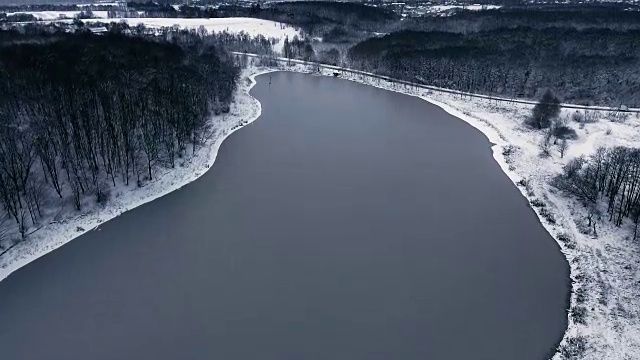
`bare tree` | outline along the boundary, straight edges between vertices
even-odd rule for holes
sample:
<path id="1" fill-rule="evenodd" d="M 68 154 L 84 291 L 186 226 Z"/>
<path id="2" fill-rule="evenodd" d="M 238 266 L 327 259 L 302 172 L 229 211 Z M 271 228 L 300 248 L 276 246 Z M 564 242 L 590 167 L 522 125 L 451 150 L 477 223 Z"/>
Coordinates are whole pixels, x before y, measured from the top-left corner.
<path id="1" fill-rule="evenodd" d="M 562 139 L 558 147 L 559 149 L 560 154 L 561 158 L 563 158 L 569 146 L 568 147 L 568 143 L 566 139 Z"/>
<path id="2" fill-rule="evenodd" d="M 9 228 L 9 216 L 4 211 L 0 211 L 0 249 L 2 249 L 2 246 L 5 241 L 8 240 Z"/>
<path id="3" fill-rule="evenodd" d="M 640 222 L 640 204 L 637 204 L 633 209 L 631 213 L 632 220 L 634 224 L 634 229 L 633 240 L 637 239 L 638 231 L 638 226 Z"/>

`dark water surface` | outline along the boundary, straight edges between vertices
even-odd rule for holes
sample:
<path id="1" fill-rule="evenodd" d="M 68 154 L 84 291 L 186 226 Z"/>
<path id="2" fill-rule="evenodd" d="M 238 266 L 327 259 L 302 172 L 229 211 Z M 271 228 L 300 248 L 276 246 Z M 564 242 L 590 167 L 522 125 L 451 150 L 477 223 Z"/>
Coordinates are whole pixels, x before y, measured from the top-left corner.
<path id="1" fill-rule="evenodd" d="M 154 359 L 184 359 L 243 360 L 247 359 L 336 360 L 443 359 L 542 360 L 560 339 L 566 326 L 568 264 L 523 198 L 492 158 L 489 142 L 478 130 L 419 99 L 336 79 L 289 73 L 274 73 L 269 87 L 266 75 L 260 76 L 252 93 L 264 106 L 260 119 L 225 140 L 213 169 L 186 187 L 129 212 L 23 268 L 0 283 L 0 357 L 4 360 L 45 359 L 75 360 Z"/>

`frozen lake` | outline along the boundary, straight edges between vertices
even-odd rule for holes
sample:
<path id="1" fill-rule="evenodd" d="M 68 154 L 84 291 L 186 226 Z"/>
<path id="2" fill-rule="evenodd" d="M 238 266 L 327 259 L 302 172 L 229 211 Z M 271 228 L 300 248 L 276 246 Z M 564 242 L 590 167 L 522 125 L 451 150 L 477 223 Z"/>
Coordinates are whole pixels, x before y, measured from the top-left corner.
<path id="1" fill-rule="evenodd" d="M 541 360 L 550 355 L 566 329 L 569 266 L 526 202 L 494 160 L 487 137 L 464 122 L 419 99 L 338 79 L 289 73 L 259 76 L 252 93 L 263 105 L 261 118 L 227 138 L 212 170 L 184 188 L 124 214 L 17 271 L 0 284 L 0 358 L 13 360 L 212 359 L 238 360 L 261 359 L 337 360 L 442 359 Z"/>

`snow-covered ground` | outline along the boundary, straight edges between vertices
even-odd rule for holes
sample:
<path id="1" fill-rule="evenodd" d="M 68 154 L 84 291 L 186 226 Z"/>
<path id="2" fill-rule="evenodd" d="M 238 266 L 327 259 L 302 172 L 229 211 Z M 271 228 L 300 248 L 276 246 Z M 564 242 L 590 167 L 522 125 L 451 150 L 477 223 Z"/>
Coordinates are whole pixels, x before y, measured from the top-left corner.
<path id="1" fill-rule="evenodd" d="M 473 4 L 468 5 L 433 5 L 428 7 L 436 12 L 440 12 L 447 11 L 453 9 L 463 9 L 471 11 L 497 9 L 502 7 L 499 5 L 489 5 Z"/>
<path id="2" fill-rule="evenodd" d="M 157 29 L 165 27 L 179 26 L 180 28 L 191 29 L 197 29 L 203 26 L 209 33 L 216 32 L 238 33 L 243 32 L 253 37 L 258 35 L 262 35 L 268 39 L 277 39 L 277 43 L 273 44 L 273 50 L 277 53 L 281 53 L 284 45 L 285 36 L 291 39 L 295 36 L 301 37 L 300 31 L 286 24 L 263 19 L 238 17 L 234 18 L 116 18 L 108 19 L 107 11 L 93 11 L 94 19 L 83 19 L 82 21 L 87 24 L 102 22 L 119 22 L 124 21 L 130 26 L 135 26 L 139 24 L 143 24 L 147 27 Z M 74 17 L 80 11 L 63 11 L 59 12 L 51 11 L 45 11 L 43 12 L 20 12 L 27 14 L 32 14 L 41 21 L 46 22 L 61 22 L 70 23 Z"/>
<path id="3" fill-rule="evenodd" d="M 28 14 L 32 15 L 41 21 L 54 21 L 60 19 L 66 19 L 64 18 L 72 19 L 80 13 L 80 11 L 45 11 L 33 12 L 25 11 L 23 12 L 9 13 L 6 15 L 23 14 Z M 102 19 L 108 18 L 107 11 L 92 11 L 94 17 Z"/>
<path id="4" fill-rule="evenodd" d="M 552 157 L 541 157 L 539 145 L 544 135 L 525 126 L 524 121 L 531 111 L 533 105 L 491 101 L 486 99 L 472 98 L 406 86 L 361 75 L 343 74 L 342 78 L 419 97 L 440 107 L 484 133 L 493 144 L 492 149 L 496 161 L 529 201 L 538 200 L 544 202 L 555 218 L 555 224 L 550 223 L 541 213 L 539 207 L 533 207 L 541 222 L 558 243 L 571 268 L 572 292 L 570 313 L 585 311 L 585 323 L 577 323 L 569 315 L 569 325 L 559 349 L 553 359 L 625 360 L 640 359 L 640 244 L 632 239 L 631 222 L 626 222 L 620 229 L 605 220 L 598 223 L 598 238 L 582 234 L 576 227 L 586 216 L 586 212 L 579 203 L 554 189 L 549 182 L 572 157 L 592 154 L 600 146 L 625 146 L 640 147 L 640 116 L 633 114 L 623 122 L 611 121 L 611 114 L 586 110 L 592 116 L 598 117 L 600 121 L 579 126 L 576 122 L 571 124 L 580 138 L 571 142 L 563 159 L 558 149 L 552 149 Z M 306 66 L 297 64 L 284 70 L 310 72 Z M 563 109 L 561 116 L 571 117 L 576 110 Z M 334 70 L 323 70 L 323 75 L 332 76 Z M 568 234 L 568 240 L 561 241 L 560 234 Z M 573 357 L 583 346 L 582 356 Z"/>
<path id="5" fill-rule="evenodd" d="M 539 144 L 543 135 L 526 127 L 523 122 L 531 110 L 532 105 L 498 102 L 414 88 L 360 75 L 342 75 L 346 79 L 419 97 L 440 107 L 484 133 L 493 144 L 494 158 L 527 199 L 543 201 L 555 217 L 554 225 L 544 218 L 538 208 L 534 208 L 544 226 L 557 241 L 570 264 L 573 287 L 571 310 L 585 309 L 585 323 L 577 323 L 570 315 L 568 329 L 554 360 L 573 358 L 567 355 L 584 345 L 584 354 L 580 358 L 598 360 L 606 359 L 615 360 L 640 359 L 640 252 L 637 243 L 631 240 L 630 223 L 618 229 L 605 221 L 599 223 L 599 237 L 595 238 L 581 234 L 575 225 L 586 216 L 582 206 L 549 186 L 549 180 L 560 171 L 565 163 L 575 156 L 593 153 L 597 147 L 620 145 L 640 147 L 640 119 L 635 115 L 622 122 L 608 121 L 604 112 L 593 113 L 601 118 L 598 122 L 586 124 L 582 127 L 572 124 L 580 138 L 572 142 L 564 158 L 560 158 L 559 151 L 553 149 L 551 157 L 540 157 Z M 96 207 L 84 214 L 51 222 L 32 234 L 27 241 L 19 244 L 0 257 L 0 281 L 19 268 L 103 223 L 128 210 L 173 191 L 196 179 L 211 167 L 215 160 L 221 142 L 232 132 L 257 118 L 261 110 L 261 104 L 249 95 L 255 76 L 266 70 L 250 68 L 244 70 L 230 114 L 211 118 L 211 126 L 215 129 L 204 146 L 192 157 L 186 159 L 177 167 L 156 176 L 155 181 L 141 188 L 120 186 L 108 205 L 103 208 Z M 282 70 L 310 72 L 308 66 L 297 64 Z M 571 116 L 575 110 L 563 110 L 562 116 Z M 333 70 L 324 70 L 323 75 L 333 76 Z M 567 234 L 569 240 L 560 240 L 559 234 Z"/>
<path id="6" fill-rule="evenodd" d="M 403 13 L 403 17 L 408 15 L 413 16 L 421 16 L 426 14 L 437 15 L 446 15 L 451 13 L 451 10 L 458 9 L 464 9 L 470 11 L 489 10 L 501 8 L 501 5 L 492 5 L 471 4 L 467 5 L 416 5 L 418 6 L 410 5 L 406 5 Z"/>
<path id="7" fill-rule="evenodd" d="M 273 47 L 274 51 L 281 52 L 284 44 L 284 39 L 288 36 L 291 40 L 295 35 L 300 36 L 300 32 L 288 25 L 281 23 L 272 21 L 253 18 L 195 18 L 191 19 L 175 18 L 124 18 L 122 19 L 111 19 L 111 21 L 125 21 L 131 26 L 135 26 L 141 23 L 148 27 L 155 28 L 170 27 L 176 25 L 182 28 L 197 29 L 202 25 L 209 32 L 221 32 L 226 31 L 230 33 L 235 33 L 244 32 L 253 37 L 261 34 L 267 38 L 274 38 L 280 40 Z M 88 24 L 96 20 L 87 20 Z"/>

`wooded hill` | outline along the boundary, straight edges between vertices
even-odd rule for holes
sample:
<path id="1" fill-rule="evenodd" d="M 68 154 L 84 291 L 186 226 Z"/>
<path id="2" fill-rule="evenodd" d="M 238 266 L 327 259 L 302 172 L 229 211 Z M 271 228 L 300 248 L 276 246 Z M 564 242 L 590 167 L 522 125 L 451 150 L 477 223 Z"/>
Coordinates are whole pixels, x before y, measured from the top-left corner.
<path id="1" fill-rule="evenodd" d="M 352 47 L 349 52 L 350 66 L 395 77 L 453 89 L 508 97 L 537 98 L 548 88 L 561 97 L 563 101 L 584 104 L 640 106 L 640 12 L 608 11 L 567 11 L 556 13 L 541 10 L 531 11 L 516 10 L 462 12 L 450 17 L 415 20 L 407 23 L 407 28 L 423 30 L 402 30 L 383 37 L 368 39 Z"/>
<path id="2" fill-rule="evenodd" d="M 67 198 L 78 211 L 89 197 L 100 203 L 109 199 L 110 188 L 118 183 L 143 183 L 153 178 L 156 166 L 174 167 L 178 157 L 195 150 L 207 132 L 207 116 L 214 112 L 228 111 L 239 72 L 226 53 L 204 42 L 195 34 L 176 37 L 172 43 L 115 34 L 100 36 L 81 33 L 38 37 L 31 43 L 21 36 L 18 42 L 6 33 L 0 46 L 0 219 L 7 213 L 23 235 L 45 215 L 50 198 Z"/>

